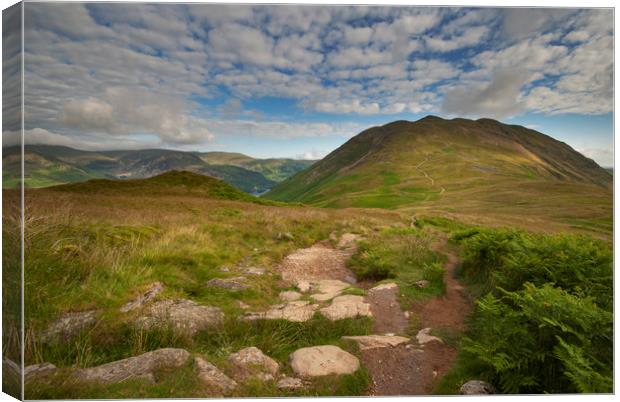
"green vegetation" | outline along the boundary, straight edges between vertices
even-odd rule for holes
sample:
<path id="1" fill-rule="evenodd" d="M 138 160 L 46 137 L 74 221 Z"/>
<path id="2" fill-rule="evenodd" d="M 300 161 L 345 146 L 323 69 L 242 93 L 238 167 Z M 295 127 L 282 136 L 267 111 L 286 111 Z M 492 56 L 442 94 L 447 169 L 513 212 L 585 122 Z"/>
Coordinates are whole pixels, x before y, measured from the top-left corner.
<path id="1" fill-rule="evenodd" d="M 445 378 L 438 392 L 455 392 L 460 383 L 470 378 L 481 378 L 497 386 L 502 393 L 521 393 L 612 392 L 613 344 L 612 252 L 606 243 L 583 236 L 565 235 L 542 235 L 513 230 L 477 229 L 455 234 L 455 238 L 463 245 L 464 255 L 461 277 L 480 298 L 470 322 L 467 336 L 463 338 L 459 360 L 453 372 Z"/>
<path id="2" fill-rule="evenodd" d="M 25 185 L 30 188 L 40 188 L 101 178 L 131 178 L 138 179 L 150 177 L 172 170 L 183 170 L 206 175 L 222 180 L 245 192 L 256 194 L 261 193 L 271 188 L 278 182 L 310 166 L 314 161 L 283 159 L 256 159 L 240 154 L 220 152 L 200 153 L 155 149 L 130 151 L 83 151 L 61 146 L 35 145 L 27 145 L 25 149 Z M 8 147 L 3 150 L 3 188 L 13 188 L 19 185 L 21 178 L 21 147 Z"/>
<path id="3" fill-rule="evenodd" d="M 536 131 L 487 119 L 474 121 L 463 119 L 446 120 L 430 116 L 415 122 L 398 121 L 364 131 L 312 166 L 280 183 L 263 197 L 280 201 L 295 201 L 321 207 L 340 208 L 350 207 L 395 209 L 431 215 L 443 215 L 449 212 L 460 221 L 499 225 L 510 225 L 527 229 L 559 231 L 572 227 L 582 232 L 606 238 L 611 238 L 612 175 L 568 146 Z"/>
<path id="4" fill-rule="evenodd" d="M 402 305 L 406 308 L 410 305 L 411 301 L 443 294 L 445 285 L 443 279 L 444 270 L 442 266 L 444 256 L 431 250 L 430 246 L 433 239 L 428 232 L 423 232 L 417 229 L 399 228 L 390 228 L 370 235 L 367 240 L 361 242 L 357 252 L 351 259 L 348 264 L 359 280 L 367 280 L 380 281 L 388 279 L 399 284 L 400 288 Z M 416 282 L 422 280 L 429 280 L 429 285 L 423 288 L 417 287 Z"/>

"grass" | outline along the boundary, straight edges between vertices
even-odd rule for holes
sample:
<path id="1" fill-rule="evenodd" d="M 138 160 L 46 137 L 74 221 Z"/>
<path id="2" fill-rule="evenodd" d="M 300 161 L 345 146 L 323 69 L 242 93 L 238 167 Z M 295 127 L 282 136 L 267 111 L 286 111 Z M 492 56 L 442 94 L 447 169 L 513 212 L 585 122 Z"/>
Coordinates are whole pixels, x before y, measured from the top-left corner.
<path id="1" fill-rule="evenodd" d="M 404 308 L 408 308 L 412 301 L 424 299 L 438 295 L 443 294 L 445 285 L 443 279 L 444 270 L 442 266 L 445 256 L 431 250 L 431 244 L 434 239 L 430 233 L 414 228 L 389 228 L 370 235 L 365 241 L 361 243 L 357 253 L 349 260 L 349 266 L 360 280 L 389 281 L 399 284 L 401 296 L 401 302 Z M 420 280 L 429 280 L 429 286 L 420 289 L 415 283 Z"/>
<path id="2" fill-rule="evenodd" d="M 374 227 L 402 223 L 403 217 L 398 214 L 380 211 L 362 216 L 354 211 L 323 210 L 304 207 L 264 205 L 205 197 L 189 183 L 184 190 L 173 189 L 169 194 L 159 193 L 157 197 L 134 190 L 76 191 L 74 186 L 52 189 L 27 190 L 26 259 L 26 365 L 48 361 L 62 368 L 92 366 L 132 356 L 162 347 L 182 347 L 225 367 L 228 353 L 250 346 L 256 346 L 278 360 L 288 371 L 288 356 L 295 348 L 324 344 L 335 344 L 358 353 L 340 341 L 341 335 L 369 334 L 371 321 L 367 319 L 344 320 L 333 323 L 319 316 L 305 323 L 271 321 L 250 323 L 237 320 L 243 312 L 236 302 L 241 301 L 258 311 L 278 302 L 278 294 L 282 289 L 278 275 L 252 276 L 249 290 L 234 291 L 204 286 L 209 279 L 235 276 L 244 267 L 273 267 L 289 252 L 329 238 L 331 233 L 370 233 Z M 131 323 L 135 314 L 121 314 L 118 309 L 156 281 L 162 282 L 166 289 L 157 298 L 186 298 L 221 308 L 227 316 L 222 327 L 198 335 L 192 340 L 168 330 L 139 331 Z M 28 390 L 30 398 L 204 396 L 206 391 L 192 380 L 188 368 L 166 376 L 156 385 L 135 381 L 109 386 L 79 386 L 68 381 L 52 387 L 34 383 Z M 37 335 L 64 312 L 94 309 L 100 310 L 100 322 L 66 343 L 43 344 L 37 341 Z M 327 379 L 305 391 L 304 395 L 360 395 L 368 386 L 368 374 L 363 370 L 353 375 Z M 254 385 L 239 390 L 239 396 L 258 395 L 273 396 L 282 394 L 272 385 Z M 290 231 L 295 237 L 285 239 L 277 234 Z M 5 189 L 6 200 L 18 193 Z M 11 341 L 6 332 L 4 340 L 7 346 Z M 348 289 L 349 294 L 358 294 L 360 290 Z M 5 213 L 5 229 L 10 216 Z M 221 271 L 221 267 L 228 267 L 230 272 Z M 5 260 L 14 254 L 7 253 Z M 83 183 L 90 187 L 95 183 Z"/>

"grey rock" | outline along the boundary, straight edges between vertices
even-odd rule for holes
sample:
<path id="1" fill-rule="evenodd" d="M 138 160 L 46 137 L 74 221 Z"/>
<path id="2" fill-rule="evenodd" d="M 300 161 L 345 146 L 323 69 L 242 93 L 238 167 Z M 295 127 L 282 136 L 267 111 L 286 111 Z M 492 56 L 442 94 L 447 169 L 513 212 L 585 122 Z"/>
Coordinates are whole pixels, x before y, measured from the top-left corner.
<path id="1" fill-rule="evenodd" d="M 48 342 L 59 339 L 63 340 L 67 340 L 83 330 L 94 325 L 97 320 L 98 312 L 95 310 L 88 310 L 88 311 L 65 313 L 60 318 L 53 322 L 41 336 L 41 342 Z"/>
<path id="2" fill-rule="evenodd" d="M 430 335 L 431 328 L 424 328 L 417 333 L 416 338 L 419 344 L 422 346 L 430 342 L 436 342 L 443 343 L 443 341 L 439 338 L 435 336 Z"/>
<path id="3" fill-rule="evenodd" d="M 304 384 L 302 380 L 298 378 L 286 377 L 284 377 L 278 381 L 276 385 L 278 389 L 285 390 L 296 390 L 304 387 Z"/>
<path id="4" fill-rule="evenodd" d="M 265 268 L 257 267 L 247 267 L 243 269 L 243 273 L 247 275 L 263 275 L 266 273 L 266 269 Z"/>
<path id="5" fill-rule="evenodd" d="M 316 304 L 312 304 L 308 301 L 302 301 L 298 300 L 283 304 L 273 306 L 270 310 L 263 312 L 257 312 L 247 313 L 244 318 L 247 320 L 265 319 L 270 320 L 285 320 L 293 322 L 304 322 L 309 320 L 313 317 L 314 313 L 319 306 Z"/>
<path id="6" fill-rule="evenodd" d="M 56 372 L 57 369 L 55 365 L 47 362 L 42 363 L 28 366 L 25 367 L 24 372 L 24 378 L 26 382 L 33 379 L 39 379 L 50 375 Z"/>
<path id="7" fill-rule="evenodd" d="M 475 395 L 496 394 L 497 391 L 494 386 L 486 382 L 478 380 L 471 380 L 462 385 L 460 389 L 460 394 L 465 395 Z"/>
<path id="8" fill-rule="evenodd" d="M 233 380 L 227 376 L 215 366 L 206 360 L 200 357 L 195 357 L 194 359 L 198 374 L 198 378 L 202 381 L 202 383 L 208 387 L 223 393 L 228 393 L 234 390 L 238 384 Z"/>
<path id="9" fill-rule="evenodd" d="M 399 345 L 405 343 L 409 342 L 409 338 L 393 335 L 395 334 L 387 334 L 385 335 L 378 335 L 356 336 L 343 336 L 342 339 L 352 340 L 358 343 L 361 350 L 373 349 L 378 348 L 394 347 Z"/>
<path id="10" fill-rule="evenodd" d="M 217 287 L 226 289 L 231 290 L 242 290 L 249 289 L 251 286 L 245 283 L 247 279 L 244 277 L 235 277 L 231 278 L 215 278 L 208 281 L 206 285 L 210 287 Z"/>
<path id="11" fill-rule="evenodd" d="M 91 381 L 103 383 L 118 383 L 130 379 L 139 378 L 146 379 L 150 381 L 154 381 L 154 371 L 160 369 L 165 368 L 169 369 L 182 367 L 186 363 L 190 356 L 189 352 L 183 349 L 169 348 L 165 348 L 149 352 L 140 355 L 94 367 L 77 370 L 75 374 L 78 379 L 85 381 Z"/>
<path id="12" fill-rule="evenodd" d="M 285 240 L 292 241 L 296 238 L 289 232 L 278 232 L 276 238 L 278 240 Z"/>
<path id="13" fill-rule="evenodd" d="M 146 304 L 152 300 L 160 293 L 164 290 L 164 285 L 160 282 L 155 282 L 149 286 L 149 287 L 144 293 L 140 295 L 134 300 L 128 303 L 121 307 L 120 312 L 128 312 L 144 306 Z"/>
<path id="14" fill-rule="evenodd" d="M 348 318 L 354 318 L 366 316 L 369 317 L 373 315 L 370 309 L 370 305 L 364 301 L 364 297 L 353 295 L 345 295 L 334 298 L 331 305 L 320 310 L 321 314 L 332 321 Z"/>
<path id="15" fill-rule="evenodd" d="M 250 378 L 257 378 L 263 381 L 269 381 L 274 380 L 277 375 L 279 370 L 279 366 L 277 362 L 264 354 L 261 350 L 255 347 L 248 347 L 230 355 L 228 360 L 235 368 L 233 377 L 239 381 L 245 381 Z"/>
<path id="16" fill-rule="evenodd" d="M 326 345 L 322 346 L 317 346 L 298 349 L 290 355 L 291 366 L 296 375 L 303 377 L 314 377 L 330 375 L 351 374 L 355 372 L 360 366 L 359 360 L 354 356 L 338 347 L 331 345 Z"/>
<path id="17" fill-rule="evenodd" d="M 302 296 L 302 294 L 298 292 L 292 291 L 282 291 L 284 292 L 280 292 L 279 297 L 281 300 L 288 301 L 294 301 L 300 299 Z"/>
<path id="18" fill-rule="evenodd" d="M 415 285 L 420 288 L 425 288 L 431 283 L 427 280 L 420 280 L 415 282 Z"/>
<path id="19" fill-rule="evenodd" d="M 141 317 L 136 320 L 136 324 L 138 328 L 149 329 L 169 326 L 181 332 L 191 336 L 200 331 L 216 325 L 222 322 L 224 315 L 220 308 L 201 305 L 193 301 L 182 299 L 175 300 L 164 300 L 154 303 L 147 307 L 145 316 Z"/>

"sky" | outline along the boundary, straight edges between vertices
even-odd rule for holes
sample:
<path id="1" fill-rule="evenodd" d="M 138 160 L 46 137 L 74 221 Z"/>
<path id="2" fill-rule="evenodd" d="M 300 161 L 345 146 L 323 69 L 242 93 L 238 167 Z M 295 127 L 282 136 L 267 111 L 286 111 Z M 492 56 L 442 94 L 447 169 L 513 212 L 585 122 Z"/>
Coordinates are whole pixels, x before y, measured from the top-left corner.
<path id="1" fill-rule="evenodd" d="M 430 114 L 443 117 L 490 118 L 535 129 L 567 143 L 603 166 L 613 166 L 613 11 L 609 9 L 401 7 L 166 4 L 78 3 L 25 3 L 25 142 L 65 145 L 83 149 L 171 148 L 184 150 L 241 152 L 256 157 L 321 158 L 368 127 L 403 119 L 413 121 Z M 18 54 L 5 45 L 3 67 L 6 72 L 16 71 Z M 16 126 L 6 123 L 3 138 L 5 146 L 15 138 Z M 18 44 L 14 34 L 4 32 L 5 44 Z"/>

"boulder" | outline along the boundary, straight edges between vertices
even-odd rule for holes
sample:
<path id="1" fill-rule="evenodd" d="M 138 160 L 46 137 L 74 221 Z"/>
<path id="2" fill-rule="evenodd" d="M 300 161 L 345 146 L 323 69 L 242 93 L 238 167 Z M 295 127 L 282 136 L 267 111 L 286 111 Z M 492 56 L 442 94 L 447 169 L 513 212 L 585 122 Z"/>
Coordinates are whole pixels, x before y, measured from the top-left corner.
<path id="1" fill-rule="evenodd" d="M 89 311 L 75 312 L 63 314 L 60 318 L 53 322 L 41 336 L 41 342 L 47 342 L 58 339 L 67 340 L 83 330 L 94 325 L 97 321 L 98 312 L 95 310 L 87 310 Z"/>
<path id="2" fill-rule="evenodd" d="M 194 360 L 198 375 L 199 380 L 206 386 L 211 389 L 224 393 L 230 393 L 237 387 L 237 383 L 226 375 L 215 366 L 206 360 L 200 357 L 195 357 Z"/>
<path id="3" fill-rule="evenodd" d="M 399 286 L 395 283 L 385 283 L 379 285 L 372 288 L 368 291 L 369 295 L 371 293 L 384 291 L 393 290 L 397 291 Z"/>
<path id="4" fill-rule="evenodd" d="M 56 372 L 57 369 L 55 365 L 47 362 L 26 366 L 24 370 L 24 381 L 28 381 L 34 379 L 39 379 L 51 375 Z"/>
<path id="5" fill-rule="evenodd" d="M 148 329 L 168 326 L 188 335 L 192 336 L 199 331 L 218 324 L 223 320 L 224 315 L 221 309 L 214 307 L 201 305 L 193 301 L 184 299 L 178 299 L 176 300 L 164 300 L 154 303 L 147 308 L 146 315 L 137 319 L 136 324 L 139 328 Z"/>
<path id="6" fill-rule="evenodd" d="M 331 305 L 320 310 L 322 315 L 332 321 L 348 318 L 355 318 L 365 316 L 372 316 L 370 305 L 364 301 L 364 297 L 353 295 L 345 295 L 334 298 Z"/>
<path id="7" fill-rule="evenodd" d="M 284 377 L 278 381 L 276 385 L 278 389 L 283 390 L 296 390 L 304 387 L 304 384 L 302 380 L 298 378 L 286 377 Z"/>
<path id="8" fill-rule="evenodd" d="M 393 347 L 409 342 L 410 339 L 405 337 L 392 335 L 369 335 L 367 336 L 344 336 L 343 339 L 349 340 L 353 340 L 359 344 L 361 350 L 380 348 Z"/>
<path id="9" fill-rule="evenodd" d="M 231 278 L 215 278 L 208 281 L 206 285 L 210 287 L 217 287 L 230 290 L 242 290 L 249 289 L 251 286 L 245 283 L 247 278 L 243 277 L 233 277 Z"/>
<path id="10" fill-rule="evenodd" d="M 431 328 L 424 328 L 417 333 L 416 338 L 419 344 L 422 346 L 428 343 L 433 341 L 443 343 L 443 341 L 439 338 L 435 336 L 430 335 Z"/>
<path id="11" fill-rule="evenodd" d="M 244 318 L 248 320 L 255 320 L 259 319 L 276 320 L 281 319 L 293 322 L 304 322 L 310 320 L 319 306 L 316 304 L 312 304 L 308 301 L 293 301 L 286 304 L 272 306 L 270 310 L 263 312 L 257 312 L 247 313 Z"/>
<path id="12" fill-rule="evenodd" d="M 164 285 L 160 282 L 155 282 L 149 286 L 149 287 L 144 293 L 140 295 L 135 299 L 122 306 L 120 310 L 122 312 L 128 312 L 144 306 L 144 305 L 152 300 L 160 293 L 164 290 Z"/>
<path id="13" fill-rule="evenodd" d="M 291 366 L 296 375 L 303 377 L 314 377 L 330 375 L 351 374 L 355 372 L 360 366 L 358 358 L 336 346 L 330 345 L 308 347 L 297 350 L 290 355 Z"/>
<path id="14" fill-rule="evenodd" d="M 326 301 L 330 300 L 339 295 L 342 291 L 350 286 L 350 284 L 346 282 L 338 280 L 320 280 L 313 283 L 312 290 L 318 293 L 311 296 L 315 301 Z"/>
<path id="15" fill-rule="evenodd" d="M 171 348 L 163 348 L 140 355 L 94 367 L 84 369 L 80 369 L 75 372 L 77 378 L 84 381 L 93 381 L 103 383 L 116 383 L 135 378 L 154 380 L 154 372 L 159 369 L 169 369 L 182 367 L 186 363 L 190 356 L 189 352 L 183 349 Z"/>
<path id="16" fill-rule="evenodd" d="M 462 385 L 460 389 L 460 395 L 476 395 L 495 394 L 497 392 L 494 386 L 486 382 L 478 380 L 471 380 Z"/>
<path id="17" fill-rule="evenodd" d="M 261 350 L 255 347 L 248 347 L 230 355 L 228 359 L 229 361 L 235 368 L 233 377 L 239 381 L 245 381 L 251 378 L 257 378 L 262 381 L 269 381 L 274 380 L 277 375 L 279 370 L 279 366 L 277 362 L 264 354 Z"/>
<path id="18" fill-rule="evenodd" d="M 279 298 L 284 301 L 294 301 L 300 299 L 302 296 L 302 294 L 298 292 L 292 291 L 284 291 L 279 294 Z"/>

